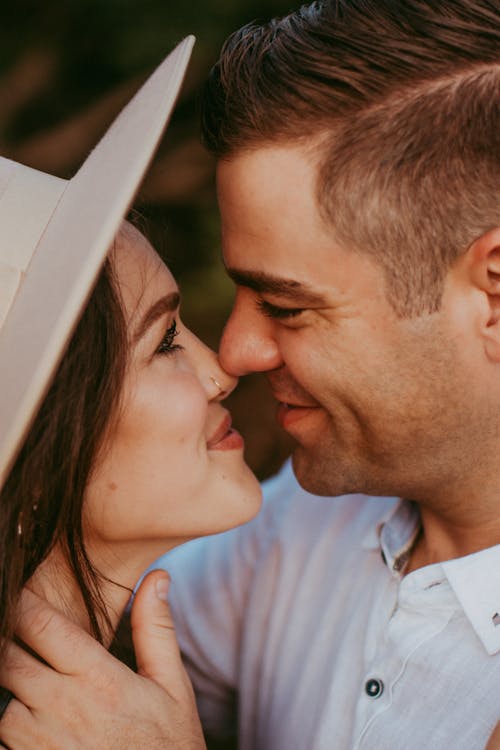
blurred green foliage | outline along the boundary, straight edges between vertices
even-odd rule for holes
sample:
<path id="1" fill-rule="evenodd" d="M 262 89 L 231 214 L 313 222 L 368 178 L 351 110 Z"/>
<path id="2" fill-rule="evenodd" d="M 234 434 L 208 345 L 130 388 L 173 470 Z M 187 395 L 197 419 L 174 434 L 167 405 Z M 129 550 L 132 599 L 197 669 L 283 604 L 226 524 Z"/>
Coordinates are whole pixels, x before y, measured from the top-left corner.
<path id="1" fill-rule="evenodd" d="M 225 37 L 236 28 L 256 18 L 266 19 L 274 15 L 284 13 L 291 7 L 288 0 L 199 0 L 175 3 L 168 0 L 69 0 L 65 2 L 54 0 L 22 0 L 3 5 L 0 29 L 0 70 L 6 70 L 25 49 L 40 49 L 55 52 L 59 61 L 57 76 L 49 90 L 44 91 L 30 106 L 30 110 L 18 113 L 18 117 L 11 123 L 10 137 L 22 137 L 40 126 L 49 124 L 68 115 L 84 102 L 138 73 L 145 73 L 162 59 L 166 52 L 188 33 L 197 35 L 196 57 L 208 65 L 214 61 Z"/>

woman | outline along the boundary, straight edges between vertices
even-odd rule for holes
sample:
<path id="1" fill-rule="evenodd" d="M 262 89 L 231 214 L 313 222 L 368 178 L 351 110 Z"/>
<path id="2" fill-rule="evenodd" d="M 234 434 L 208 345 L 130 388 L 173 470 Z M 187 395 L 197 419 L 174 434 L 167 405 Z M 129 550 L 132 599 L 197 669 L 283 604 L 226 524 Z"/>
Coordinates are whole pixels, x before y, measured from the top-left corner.
<path id="1" fill-rule="evenodd" d="M 2 515 L 8 520 L 2 569 L 4 601 L 15 602 L 25 582 L 108 645 L 134 586 L 144 569 L 162 552 L 193 537 L 218 532 L 249 520 L 259 508 L 260 492 L 255 478 L 242 459 L 242 437 L 231 428 L 230 416 L 220 402 L 234 387 L 236 381 L 221 370 L 213 354 L 179 320 L 179 293 L 175 280 L 144 237 L 132 225 L 124 223 L 52 384 L 1 494 Z M 9 608 L 2 611 L 3 634 L 8 634 L 6 620 Z"/>
<path id="2" fill-rule="evenodd" d="M 108 646 L 132 590 L 142 571 L 162 552 L 196 536 L 218 532 L 249 520 L 260 508 L 260 488 L 242 458 L 242 441 L 220 401 L 235 387 L 235 380 L 222 371 L 215 356 L 179 320 L 179 293 L 174 278 L 144 237 L 130 224 L 121 221 L 172 108 L 193 43 L 189 39 L 172 54 L 129 105 L 70 184 L 0 159 L 0 229 L 2 233 L 0 275 L 4 308 L 0 331 L 1 389 L 0 474 L 2 478 L 0 510 L 2 611 L 0 617 L 0 634 L 5 641 L 15 632 L 17 604 L 24 585 L 42 596 Z M 110 237 L 116 233 L 106 260 Z"/>

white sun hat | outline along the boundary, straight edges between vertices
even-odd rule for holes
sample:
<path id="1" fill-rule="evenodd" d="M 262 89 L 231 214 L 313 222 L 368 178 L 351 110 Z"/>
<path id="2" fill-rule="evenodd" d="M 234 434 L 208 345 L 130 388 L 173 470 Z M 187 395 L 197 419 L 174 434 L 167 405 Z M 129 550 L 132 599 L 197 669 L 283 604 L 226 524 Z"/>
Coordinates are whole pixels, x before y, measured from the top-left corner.
<path id="1" fill-rule="evenodd" d="M 187 37 L 161 64 L 122 111 L 74 177 L 69 182 L 0 157 L 0 488 L 4 482 L 53 376 L 122 220 L 131 204 L 158 144 L 175 104 L 191 54 L 195 38 Z"/>

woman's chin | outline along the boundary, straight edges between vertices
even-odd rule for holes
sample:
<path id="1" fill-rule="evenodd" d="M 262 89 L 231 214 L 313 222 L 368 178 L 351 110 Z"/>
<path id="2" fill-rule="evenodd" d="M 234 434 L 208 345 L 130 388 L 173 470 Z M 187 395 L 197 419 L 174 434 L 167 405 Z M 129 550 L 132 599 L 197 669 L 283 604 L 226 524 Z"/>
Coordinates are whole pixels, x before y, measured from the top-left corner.
<path id="1" fill-rule="evenodd" d="M 101 526 L 99 534 L 94 524 L 93 533 L 86 534 L 86 543 L 90 558 L 97 569 L 107 577 L 126 586 L 134 585 L 136 578 L 157 559 L 172 549 L 197 538 L 224 532 L 247 523 L 257 515 L 262 505 L 262 491 L 258 480 L 245 463 L 241 463 L 236 471 L 217 472 L 215 480 L 200 486 L 182 503 L 177 496 L 175 504 L 156 512 L 154 522 L 149 518 L 128 518 L 120 531 L 116 522 L 111 529 Z"/>
<path id="2" fill-rule="evenodd" d="M 221 533 L 245 524 L 252 520 L 260 511 L 262 504 L 262 491 L 260 483 L 246 464 L 243 463 L 236 477 L 231 482 L 231 477 L 227 475 L 223 491 L 217 483 L 211 491 L 208 487 L 199 506 L 195 524 L 189 529 L 189 525 L 185 527 L 188 533 L 183 540 L 178 539 L 175 546 L 194 538 Z"/>
<path id="3" fill-rule="evenodd" d="M 219 530 L 224 531 L 247 523 L 253 519 L 260 511 L 262 504 L 262 489 L 258 480 L 246 464 L 244 464 L 244 468 L 238 482 L 238 490 L 232 493 L 230 500 L 226 505 L 223 515 L 221 513 L 222 526 Z"/>

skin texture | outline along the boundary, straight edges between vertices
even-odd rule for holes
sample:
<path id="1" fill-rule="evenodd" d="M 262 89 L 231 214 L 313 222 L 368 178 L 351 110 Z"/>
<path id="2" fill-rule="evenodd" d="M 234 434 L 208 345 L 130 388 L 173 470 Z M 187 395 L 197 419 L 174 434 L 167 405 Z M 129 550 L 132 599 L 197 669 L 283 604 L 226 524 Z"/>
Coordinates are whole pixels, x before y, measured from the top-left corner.
<path id="1" fill-rule="evenodd" d="M 130 352 L 119 414 L 112 425 L 102 454 L 98 459 L 85 496 L 84 518 L 86 542 L 95 567 L 114 583 L 107 583 L 104 594 L 113 624 L 117 624 L 134 586 L 144 570 L 161 554 L 179 544 L 197 536 L 219 532 L 248 521 L 259 510 L 261 494 L 257 480 L 244 462 L 242 447 L 224 451 L 212 446 L 212 438 L 228 416 L 213 378 L 224 388 L 223 397 L 233 389 L 238 381 L 221 370 L 214 353 L 182 325 L 175 297 L 179 292 L 175 280 L 144 237 L 130 225 L 124 225 L 115 245 L 112 258 L 124 308 L 130 342 Z M 78 589 L 57 547 L 35 574 L 30 586 L 83 626 L 88 626 Z M 171 302 L 147 329 L 142 324 L 147 312 L 164 298 Z M 174 320 L 177 335 L 172 335 Z"/>

